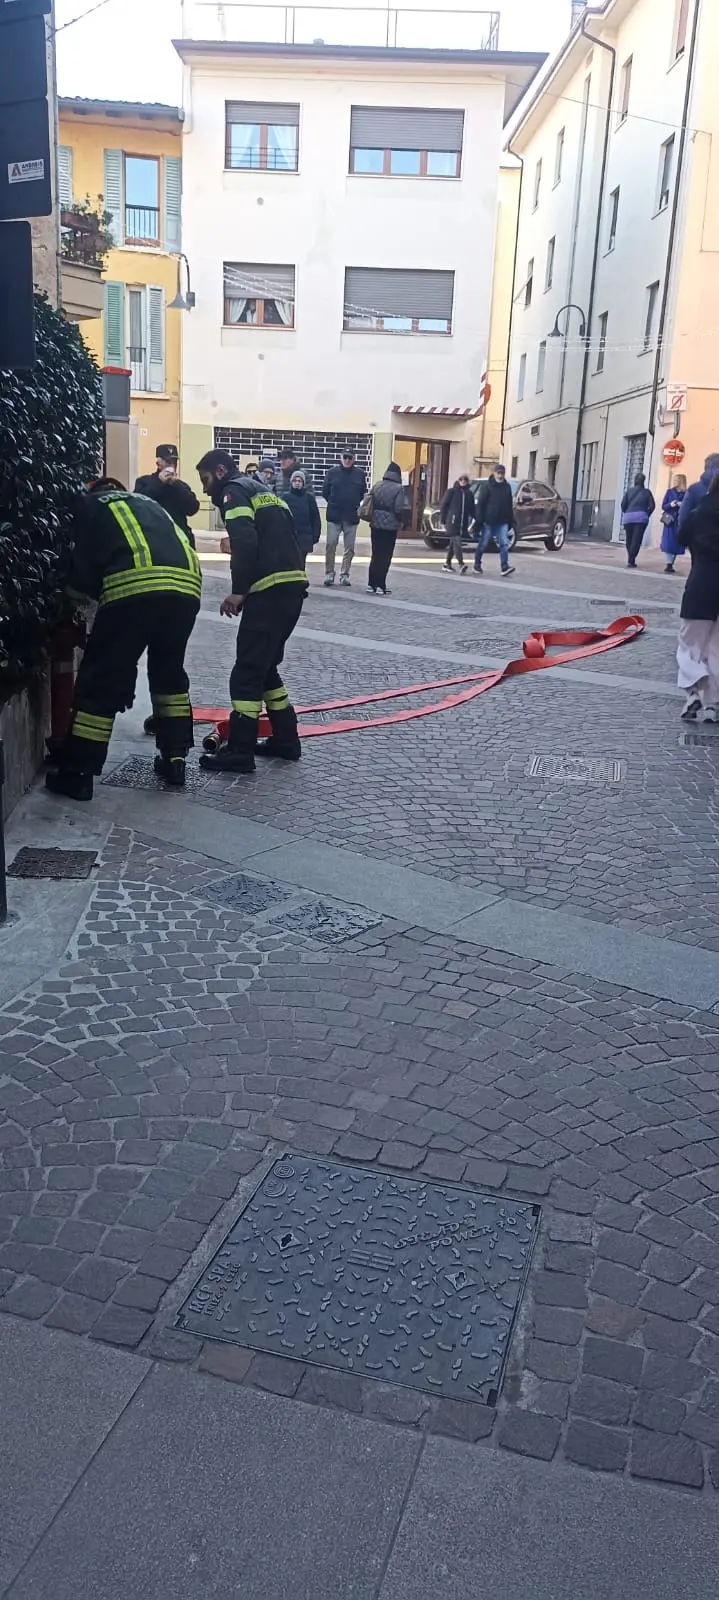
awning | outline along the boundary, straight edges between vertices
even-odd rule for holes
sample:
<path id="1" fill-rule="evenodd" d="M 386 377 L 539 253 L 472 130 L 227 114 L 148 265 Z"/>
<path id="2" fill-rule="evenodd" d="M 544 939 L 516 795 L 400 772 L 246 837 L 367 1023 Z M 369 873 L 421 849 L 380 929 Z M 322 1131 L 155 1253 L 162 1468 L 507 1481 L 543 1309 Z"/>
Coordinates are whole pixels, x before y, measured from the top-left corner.
<path id="1" fill-rule="evenodd" d="M 483 414 L 491 396 L 491 386 L 488 380 L 488 375 L 485 371 L 482 378 L 480 393 L 480 402 L 477 408 L 424 405 L 394 405 L 392 409 L 394 413 L 401 415 L 423 415 L 435 417 L 445 417 L 466 420 L 475 419 Z"/>

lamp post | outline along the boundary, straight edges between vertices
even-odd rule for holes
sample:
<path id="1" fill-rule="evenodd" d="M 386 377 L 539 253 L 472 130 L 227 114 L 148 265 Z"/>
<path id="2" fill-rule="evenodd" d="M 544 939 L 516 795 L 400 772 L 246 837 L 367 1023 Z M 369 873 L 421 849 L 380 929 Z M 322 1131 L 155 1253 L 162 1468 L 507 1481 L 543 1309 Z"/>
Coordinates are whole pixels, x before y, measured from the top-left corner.
<path id="1" fill-rule="evenodd" d="M 558 311 L 554 326 L 547 338 L 554 339 L 564 339 L 565 344 L 568 338 L 569 314 L 575 310 L 579 317 L 579 335 L 584 347 L 583 371 L 578 414 L 574 457 L 569 522 L 570 531 L 574 530 L 576 514 L 582 440 L 584 401 L 588 371 L 589 353 L 588 320 L 584 310 L 577 303 L 569 302 Z M 560 327 L 560 319 L 566 311 L 567 317 L 564 334 Z"/>
<path id="2" fill-rule="evenodd" d="M 175 297 L 168 304 L 168 309 L 176 309 L 184 311 L 193 309 L 195 305 L 195 295 L 191 288 L 190 268 L 188 259 L 184 252 L 177 252 L 177 289 Z M 182 262 L 185 262 L 186 290 L 182 290 Z"/>

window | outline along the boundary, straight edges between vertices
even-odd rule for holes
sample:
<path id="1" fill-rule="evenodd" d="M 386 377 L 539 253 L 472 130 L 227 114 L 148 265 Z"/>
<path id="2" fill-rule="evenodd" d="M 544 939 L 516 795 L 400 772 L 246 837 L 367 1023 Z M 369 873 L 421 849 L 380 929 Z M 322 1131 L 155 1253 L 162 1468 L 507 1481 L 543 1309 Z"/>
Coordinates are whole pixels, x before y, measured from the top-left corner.
<path id="1" fill-rule="evenodd" d="M 607 337 L 608 321 L 608 312 L 601 314 L 598 320 L 598 340 L 596 366 L 595 370 L 597 374 L 603 372 L 605 364 L 605 357 Z"/>
<path id="2" fill-rule="evenodd" d="M 294 327 L 295 295 L 295 270 L 293 266 L 238 263 L 224 263 L 224 302 L 223 323 L 228 326 Z"/>
<path id="3" fill-rule="evenodd" d="M 592 499 L 595 471 L 598 453 L 598 442 L 583 443 L 582 449 L 579 494 L 578 498 L 582 501 L 588 501 Z"/>
<path id="4" fill-rule="evenodd" d="M 514 455 L 511 459 L 510 474 L 510 478 L 516 479 L 518 475 L 518 456 Z"/>
<path id="5" fill-rule="evenodd" d="M 540 199 L 542 176 L 542 160 L 540 159 L 536 164 L 534 180 L 533 201 L 533 210 L 537 210 L 539 205 Z"/>
<path id="6" fill-rule="evenodd" d="M 126 367 L 131 371 L 131 391 L 136 392 L 165 393 L 165 308 L 164 291 L 161 287 L 150 285 L 126 286 L 119 282 L 105 282 L 105 292 L 103 326 L 104 365 Z"/>
<path id="7" fill-rule="evenodd" d="M 548 457 L 547 466 L 547 472 L 548 482 L 551 487 L 555 489 L 560 456 L 555 456 Z"/>
<path id="8" fill-rule="evenodd" d="M 553 287 L 554 268 L 556 248 L 556 238 L 554 236 L 548 241 L 545 277 L 545 292 L 548 292 Z"/>
<path id="9" fill-rule="evenodd" d="M 547 347 L 546 341 L 542 341 L 539 345 L 538 352 L 537 372 L 536 381 L 536 393 L 541 394 L 544 389 Z"/>
<path id="10" fill-rule="evenodd" d="M 159 244 L 160 236 L 159 187 L 159 159 L 125 154 L 124 160 L 125 228 L 125 241 L 131 243 L 142 243 Z"/>
<path id="11" fill-rule="evenodd" d="M 225 102 L 225 167 L 233 170 L 298 171 L 298 142 L 299 104 L 249 102 Z"/>
<path id="12" fill-rule="evenodd" d="M 528 263 L 527 270 L 527 274 L 525 286 L 525 308 L 531 307 L 533 292 L 534 264 L 534 258 L 531 258 Z"/>
<path id="13" fill-rule="evenodd" d="M 415 334 L 450 334 L 451 329 L 454 283 L 454 271 L 347 267 L 345 273 L 344 310 L 344 330 Z"/>
<path id="14" fill-rule="evenodd" d="M 555 164 L 554 183 L 555 187 L 561 183 L 562 178 L 566 131 L 563 127 L 557 136 L 555 159 Z"/>
<path id="15" fill-rule="evenodd" d="M 460 175 L 464 111 L 353 106 L 351 112 L 350 139 L 350 173 L 387 176 L 456 178 Z"/>
<path id="16" fill-rule="evenodd" d="M 656 209 L 658 213 L 668 207 L 670 196 L 673 171 L 675 144 L 675 136 L 673 135 L 661 147 L 660 158 L 657 205 Z"/>
<path id="17" fill-rule="evenodd" d="M 615 247 L 618 222 L 620 195 L 620 189 L 618 186 L 610 195 L 609 227 L 608 234 L 607 251 L 611 252 Z"/>
<path id="18" fill-rule="evenodd" d="M 689 15 L 689 0 L 677 0 L 677 14 L 675 36 L 675 49 L 674 54 L 675 60 L 683 55 L 686 47 Z"/>
<path id="19" fill-rule="evenodd" d="M 620 126 L 627 119 L 629 112 L 629 107 L 633 66 L 633 58 L 629 57 L 622 67 L 621 72 L 619 92 L 618 117 Z"/>
<path id="20" fill-rule="evenodd" d="M 522 354 L 519 365 L 517 399 L 521 403 L 524 399 L 526 383 L 527 358 L 526 354 Z"/>
<path id="21" fill-rule="evenodd" d="M 537 451 L 534 450 L 529 452 L 528 471 L 528 477 L 530 481 L 534 481 L 536 477 Z"/>
<path id="22" fill-rule="evenodd" d="M 642 354 L 646 352 L 651 348 L 653 342 L 656 311 L 660 287 L 660 283 L 656 282 L 648 287 L 647 292 L 646 311 Z"/>

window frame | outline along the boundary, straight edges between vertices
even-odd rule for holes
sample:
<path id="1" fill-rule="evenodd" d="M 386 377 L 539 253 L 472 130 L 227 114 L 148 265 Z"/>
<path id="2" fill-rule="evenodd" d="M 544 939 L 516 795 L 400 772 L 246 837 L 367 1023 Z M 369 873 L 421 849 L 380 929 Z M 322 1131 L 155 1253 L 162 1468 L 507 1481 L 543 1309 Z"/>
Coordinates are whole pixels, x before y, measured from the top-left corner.
<path id="1" fill-rule="evenodd" d="M 560 459 L 560 455 L 554 455 L 547 458 L 547 478 L 548 486 L 553 492 L 555 498 L 559 498 L 556 488 L 556 480 Z"/>
<path id="2" fill-rule="evenodd" d="M 598 318 L 598 338 L 595 371 L 595 375 L 599 375 L 605 370 L 605 361 L 607 338 L 609 312 L 607 311 L 600 314 Z"/>
<path id="3" fill-rule="evenodd" d="M 558 186 L 562 183 L 564 157 L 566 138 L 566 127 L 564 126 L 558 131 L 557 138 L 555 155 L 554 188 Z"/>
<path id="4" fill-rule="evenodd" d="M 654 347 L 654 323 L 661 287 L 661 280 L 657 280 L 646 288 L 645 319 L 643 341 L 643 346 L 640 352 L 640 356 L 651 352 Z"/>
<path id="5" fill-rule="evenodd" d="M 528 466 L 527 481 L 529 485 L 534 485 L 537 483 L 536 474 L 538 451 L 535 449 L 529 452 L 528 459 Z"/>
<path id="6" fill-rule="evenodd" d="M 511 456 L 510 475 L 510 479 L 516 479 L 518 475 L 519 456 Z"/>
<path id="7" fill-rule="evenodd" d="M 611 203 L 607 249 L 606 254 L 613 252 L 616 246 L 616 242 L 618 227 L 619 213 L 621 190 L 621 185 L 618 185 L 610 194 L 609 198 Z"/>
<path id="8" fill-rule="evenodd" d="M 534 281 L 535 257 L 529 259 L 527 266 L 527 272 L 525 284 L 525 293 L 524 306 L 526 310 L 532 306 Z"/>
<path id="9" fill-rule="evenodd" d="M 393 153 L 401 153 L 398 147 L 387 147 L 380 151 L 383 159 L 381 172 L 362 172 L 355 169 L 354 160 L 357 153 L 362 150 L 380 149 L 380 147 L 351 145 L 349 152 L 349 175 L 367 178 L 376 178 L 385 177 L 414 180 L 428 177 L 432 181 L 455 181 L 461 177 L 461 167 L 462 151 L 437 151 L 430 148 L 417 150 L 420 160 L 419 172 L 414 173 L 399 173 L 391 171 L 391 160 Z M 439 154 L 455 157 L 456 169 L 454 173 L 439 174 L 427 172 L 428 156 Z"/>
<path id="10" fill-rule="evenodd" d="M 519 404 L 524 402 L 526 390 L 527 360 L 526 352 L 521 354 L 519 364 L 517 386 L 517 403 Z"/>
<path id="11" fill-rule="evenodd" d="M 553 287 L 556 250 L 556 234 L 548 240 L 545 270 L 545 285 L 544 290 L 545 294 L 551 291 Z"/>
<path id="12" fill-rule="evenodd" d="M 543 159 L 540 157 L 536 164 L 534 178 L 533 198 L 532 211 L 537 212 L 540 203 L 543 169 Z"/>
<path id="13" fill-rule="evenodd" d="M 580 478 L 578 500 L 585 503 L 593 500 L 593 480 L 598 459 L 598 441 L 585 441 L 582 445 L 582 452 L 580 470 Z"/>
<path id="14" fill-rule="evenodd" d="M 544 392 L 545 379 L 546 375 L 547 339 L 539 342 L 538 349 L 537 366 L 535 390 L 535 394 L 539 395 Z"/>
<path id="15" fill-rule="evenodd" d="M 287 101 L 288 105 L 297 106 L 298 120 L 293 123 L 274 123 L 270 121 L 242 122 L 231 119 L 228 115 L 228 105 L 234 103 L 225 100 L 225 172 L 254 172 L 288 174 L 297 173 L 299 169 L 299 103 Z M 233 126 L 259 127 L 260 137 L 258 165 L 247 165 L 232 163 L 230 159 L 231 153 L 231 130 Z M 293 128 L 295 135 L 294 166 L 283 166 L 271 165 L 267 163 L 268 141 L 268 129 L 279 126 Z M 258 102 L 258 110 L 268 103 Z"/>
<path id="16" fill-rule="evenodd" d="M 656 206 L 655 215 L 661 214 L 669 208 L 674 177 L 674 171 L 676 148 L 676 135 L 672 134 L 662 144 L 660 148 L 660 156 Z"/>
<path id="17" fill-rule="evenodd" d="M 163 198 L 162 189 L 162 165 L 160 156 L 147 155 L 143 152 L 137 152 L 123 148 L 121 152 L 122 158 L 122 210 L 123 246 L 140 247 L 162 249 L 162 235 Z M 157 207 L 132 205 L 128 200 L 127 165 L 128 160 L 139 160 L 151 162 L 155 165 L 157 177 Z M 142 213 L 156 211 L 157 215 L 157 232 L 155 237 L 132 233 L 128 230 L 128 215 L 130 211 Z"/>
<path id="18" fill-rule="evenodd" d="M 621 69 L 619 89 L 617 128 L 623 125 L 628 121 L 633 72 L 633 52 L 623 64 Z"/>
<path id="19" fill-rule="evenodd" d="M 237 295 L 228 295 L 226 288 L 226 269 L 237 263 L 223 261 L 223 300 L 222 329 L 258 329 L 290 332 L 296 328 L 296 266 L 293 270 L 294 274 L 293 291 L 290 303 L 292 312 L 291 321 L 287 323 L 264 320 L 265 301 L 275 301 L 281 297 L 270 295 L 249 295 L 245 298 L 254 301 L 259 313 L 257 319 L 251 322 L 228 321 L 228 301 L 234 298 L 241 298 Z M 268 263 L 245 263 L 259 269 L 267 270 Z"/>
<path id="20" fill-rule="evenodd" d="M 672 65 L 685 55 L 689 27 L 690 0 L 677 0 L 674 34 L 673 53 Z"/>

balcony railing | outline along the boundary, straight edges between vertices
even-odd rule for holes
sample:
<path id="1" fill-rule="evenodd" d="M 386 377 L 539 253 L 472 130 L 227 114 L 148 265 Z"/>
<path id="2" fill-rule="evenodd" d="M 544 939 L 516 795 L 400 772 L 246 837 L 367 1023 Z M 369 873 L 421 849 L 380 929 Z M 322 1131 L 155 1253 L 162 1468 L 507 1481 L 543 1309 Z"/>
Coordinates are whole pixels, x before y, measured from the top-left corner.
<path id="1" fill-rule="evenodd" d="M 125 209 L 125 237 L 128 242 L 152 244 L 159 244 L 159 208 L 155 207 L 127 205 Z"/>
<path id="2" fill-rule="evenodd" d="M 250 0 L 185 0 L 184 31 L 186 38 L 231 40 L 257 43 L 314 44 L 400 48 L 499 50 L 500 12 L 475 8 L 437 8 L 436 0 L 427 0 L 408 9 L 394 5 L 361 5 L 352 9 L 337 5 L 253 5 Z"/>
<path id="3" fill-rule="evenodd" d="M 61 210 L 61 256 L 66 260 L 81 265 L 95 267 L 99 270 L 103 267 L 107 249 L 107 245 L 99 217 L 92 213 L 77 212 L 70 210 Z"/>
<path id="4" fill-rule="evenodd" d="M 145 347 L 128 346 L 128 362 L 131 372 L 131 388 L 133 392 L 147 390 L 147 352 Z"/>

